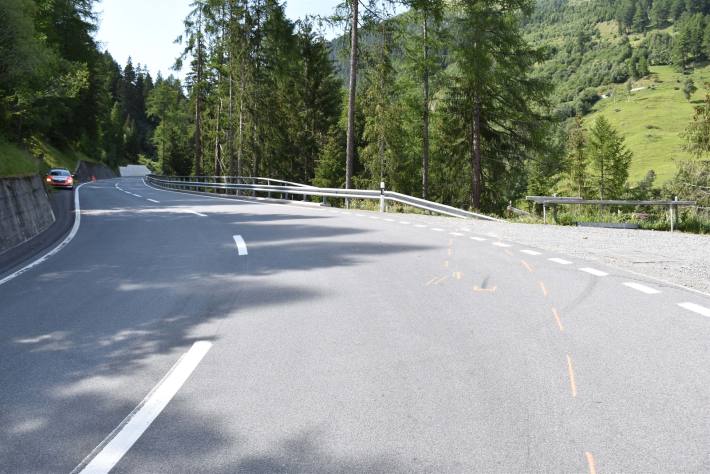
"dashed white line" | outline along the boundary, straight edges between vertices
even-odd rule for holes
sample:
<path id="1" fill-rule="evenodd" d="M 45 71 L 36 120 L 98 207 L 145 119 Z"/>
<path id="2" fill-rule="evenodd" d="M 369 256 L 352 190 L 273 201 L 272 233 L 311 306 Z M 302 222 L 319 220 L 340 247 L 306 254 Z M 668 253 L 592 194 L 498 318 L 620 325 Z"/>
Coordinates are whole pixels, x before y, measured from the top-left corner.
<path id="1" fill-rule="evenodd" d="M 440 232 L 444 232 L 444 229 L 440 228 L 431 228 L 432 231 Z"/>
<path id="2" fill-rule="evenodd" d="M 247 247 L 245 242 L 241 235 L 234 235 L 233 238 L 236 244 L 238 253 L 240 256 L 247 255 L 248 255 Z"/>
<path id="3" fill-rule="evenodd" d="M 608 273 L 604 272 L 603 271 L 588 267 L 584 267 L 579 270 L 590 274 L 591 274 L 595 276 L 603 277 L 604 276 L 608 276 Z"/>
<path id="4" fill-rule="evenodd" d="M 148 198 L 147 200 L 154 203 L 159 203 L 159 201 L 152 199 Z"/>
<path id="5" fill-rule="evenodd" d="M 660 293 L 660 291 L 651 287 L 639 283 L 633 282 L 624 282 L 623 285 L 641 292 L 647 294 L 656 294 Z"/>
<path id="6" fill-rule="evenodd" d="M 459 237 L 464 236 L 464 234 L 457 232 L 451 232 L 448 234 L 454 236 Z"/>
<path id="7" fill-rule="evenodd" d="M 428 226 L 421 224 L 416 224 L 415 227 L 420 228 L 425 228 Z"/>
<path id="8" fill-rule="evenodd" d="M 519 250 L 523 253 L 533 256 L 541 255 L 541 252 L 538 252 L 533 250 L 523 249 L 524 250 Z"/>
<path id="9" fill-rule="evenodd" d="M 380 220 L 380 218 L 376 216 L 369 216 L 370 219 L 375 220 Z"/>
<path id="10" fill-rule="evenodd" d="M 187 380 L 210 349 L 213 343 L 206 341 L 199 341 L 194 343 L 190 349 L 176 364 L 161 381 L 138 406 L 94 451 L 99 453 L 88 462 L 89 458 L 73 471 L 83 474 L 102 474 L 110 472 L 160 414 Z"/>
<path id="11" fill-rule="evenodd" d="M 392 222 L 392 223 L 396 222 L 396 220 L 389 218 L 388 218 L 383 219 L 387 222 Z"/>
<path id="12" fill-rule="evenodd" d="M 399 221 L 400 224 L 406 225 L 410 225 L 410 222 L 408 221 Z"/>
<path id="13" fill-rule="evenodd" d="M 142 196 L 137 194 L 133 194 L 135 197 L 142 198 Z"/>
<path id="14" fill-rule="evenodd" d="M 488 239 L 480 237 L 473 236 L 469 238 L 474 241 L 483 242 L 487 240 Z"/>
<path id="15" fill-rule="evenodd" d="M 365 215 L 360 213 L 356 213 L 355 216 L 360 217 L 366 217 Z"/>
<path id="16" fill-rule="evenodd" d="M 493 242 L 492 245 L 499 247 L 512 247 L 510 246 L 512 245 L 501 242 Z"/>
<path id="17" fill-rule="evenodd" d="M 572 264 L 572 262 L 561 258 L 555 258 L 557 257 L 553 258 L 549 258 L 548 260 L 562 265 L 568 265 Z"/>
<path id="18" fill-rule="evenodd" d="M 678 306 L 706 317 L 710 317 L 710 309 L 700 305 L 694 303 L 688 302 L 684 302 L 682 303 L 678 303 Z"/>

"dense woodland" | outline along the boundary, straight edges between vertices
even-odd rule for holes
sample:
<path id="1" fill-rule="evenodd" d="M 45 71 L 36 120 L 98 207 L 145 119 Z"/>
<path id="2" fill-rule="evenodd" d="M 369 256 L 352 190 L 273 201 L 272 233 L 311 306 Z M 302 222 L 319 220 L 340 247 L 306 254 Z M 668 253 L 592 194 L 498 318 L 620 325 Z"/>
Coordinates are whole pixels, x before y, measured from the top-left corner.
<path id="1" fill-rule="evenodd" d="M 582 120 L 609 84 L 627 84 L 648 74 L 649 65 L 670 64 L 683 71 L 710 60 L 710 0 L 591 0 L 582 3 L 563 0 L 420 0 L 343 2 L 332 17 L 290 21 L 277 0 L 194 0 L 180 39 L 185 53 L 175 61 L 185 78 L 184 83 L 172 76 L 152 78 L 140 65 L 120 65 L 92 38 L 97 24 L 94 0 L 1 0 L 0 5 L 0 135 L 31 150 L 38 137 L 77 150 L 112 166 L 142 160 L 162 174 L 267 176 L 331 187 L 374 188 L 383 180 L 389 189 L 459 206 L 499 212 L 526 194 L 561 193 L 603 198 L 648 197 L 666 192 L 653 187 L 653 175 L 639 183 L 628 183 L 628 167 L 632 157 L 624 144 L 623 133 L 601 119 L 587 125 Z M 330 43 L 321 34 L 323 22 L 340 29 L 343 35 Z M 404 14 L 394 15 L 395 5 L 408 7 Z M 702 124 L 703 113 L 697 112 L 694 122 Z M 703 86 L 687 83 L 688 91 Z"/>

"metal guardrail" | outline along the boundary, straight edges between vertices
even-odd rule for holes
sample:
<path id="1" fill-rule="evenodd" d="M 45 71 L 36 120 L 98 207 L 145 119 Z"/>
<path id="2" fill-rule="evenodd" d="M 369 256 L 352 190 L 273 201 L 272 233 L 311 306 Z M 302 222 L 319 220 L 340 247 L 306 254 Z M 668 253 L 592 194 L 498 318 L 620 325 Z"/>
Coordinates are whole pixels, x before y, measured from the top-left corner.
<path id="1" fill-rule="evenodd" d="M 682 200 L 678 200 L 677 197 L 673 200 L 598 200 L 584 199 L 580 197 L 535 196 L 526 196 L 526 200 L 534 202 L 543 206 L 543 222 L 546 223 L 547 211 L 547 206 L 552 205 L 554 207 L 558 204 L 593 205 L 606 206 L 665 206 L 669 207 L 670 229 L 673 233 L 677 211 L 677 207 L 686 206 L 695 206 L 697 201 Z"/>
<path id="2" fill-rule="evenodd" d="M 147 179 L 150 183 L 163 188 L 189 191 L 204 192 L 208 190 L 234 190 L 236 195 L 239 191 L 245 191 L 265 193 L 270 197 L 275 193 L 283 195 L 287 200 L 290 195 L 313 196 L 352 199 L 380 200 L 380 212 L 385 212 L 387 201 L 396 202 L 427 211 L 459 218 L 472 218 L 491 221 L 503 221 L 492 217 L 460 209 L 446 205 L 387 190 L 367 190 L 332 188 L 322 188 L 268 178 L 216 176 L 202 177 L 173 177 L 149 175 Z M 267 184 L 258 184 L 259 180 Z"/>

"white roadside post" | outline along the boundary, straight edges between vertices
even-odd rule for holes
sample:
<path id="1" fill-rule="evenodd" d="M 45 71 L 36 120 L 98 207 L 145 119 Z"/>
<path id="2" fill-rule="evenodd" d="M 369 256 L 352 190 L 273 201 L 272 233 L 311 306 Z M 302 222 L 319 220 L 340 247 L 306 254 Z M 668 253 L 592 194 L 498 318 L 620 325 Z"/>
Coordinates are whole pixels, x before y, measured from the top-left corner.
<path id="1" fill-rule="evenodd" d="M 385 190 L 385 182 L 381 180 L 380 187 L 380 212 L 384 213 L 386 211 L 385 202 L 384 192 Z"/>

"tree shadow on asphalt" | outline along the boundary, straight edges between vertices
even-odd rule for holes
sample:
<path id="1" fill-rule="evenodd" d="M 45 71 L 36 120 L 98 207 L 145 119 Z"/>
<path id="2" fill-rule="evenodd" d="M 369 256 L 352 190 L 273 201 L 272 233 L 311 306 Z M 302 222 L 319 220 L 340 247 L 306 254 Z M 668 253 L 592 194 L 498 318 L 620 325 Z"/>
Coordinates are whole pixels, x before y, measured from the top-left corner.
<path id="1" fill-rule="evenodd" d="M 53 472 L 70 470 L 118 425 L 196 339 L 219 342 L 220 334 L 205 332 L 208 323 L 247 316 L 250 309 L 272 306 L 285 308 L 297 302 L 312 301 L 314 305 L 325 294 L 298 281 L 288 285 L 271 283 L 260 276 L 286 272 L 361 265 L 364 259 L 427 250 L 429 246 L 326 240 L 364 234 L 366 229 L 301 224 L 307 218 L 288 215 L 240 216 L 239 231 L 267 244 L 275 258 L 259 260 L 258 243 L 250 248 L 249 258 L 240 258 L 233 249 L 226 254 L 220 250 L 172 259 L 141 249 L 123 255 L 120 261 L 105 258 L 106 249 L 100 248 L 86 254 L 87 261 L 72 261 L 71 255 L 59 253 L 52 261 L 70 260 L 70 265 L 46 265 L 3 287 L 14 296 L 4 298 L 2 346 L 0 361 L 0 421 L 4 428 L 0 434 L 0 457 L 13 472 Z M 347 460 L 322 453 L 312 435 L 288 440 L 272 454 L 246 458 L 224 470 L 230 472 L 334 472 L 343 471 L 390 472 L 405 471 L 396 460 L 385 458 Z M 181 413 L 186 428 L 193 424 L 201 437 L 212 442 L 205 449 L 230 449 L 231 442 L 210 429 L 210 422 L 190 413 Z M 114 238 L 117 247 L 135 237 L 128 233 Z M 278 240 L 278 233 L 291 233 L 287 241 Z M 312 459 L 309 465 L 299 464 L 298 457 Z M 167 247 L 180 245 L 166 236 Z M 152 231 L 147 225 L 135 232 Z M 197 457 L 208 453 L 192 453 Z"/>

